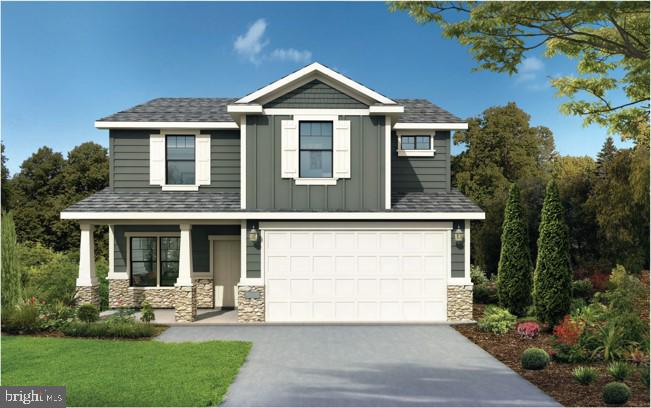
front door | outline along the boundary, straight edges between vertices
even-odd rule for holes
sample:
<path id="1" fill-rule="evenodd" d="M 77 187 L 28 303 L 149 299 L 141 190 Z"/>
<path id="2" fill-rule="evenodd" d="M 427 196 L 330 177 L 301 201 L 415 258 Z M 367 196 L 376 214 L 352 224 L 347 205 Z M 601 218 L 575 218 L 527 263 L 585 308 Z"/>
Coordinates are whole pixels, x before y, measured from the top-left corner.
<path id="1" fill-rule="evenodd" d="M 232 308 L 237 306 L 237 286 L 240 275 L 240 240 L 215 240 L 213 243 L 213 262 L 214 280 L 215 288 L 214 292 L 215 296 L 215 308 Z"/>

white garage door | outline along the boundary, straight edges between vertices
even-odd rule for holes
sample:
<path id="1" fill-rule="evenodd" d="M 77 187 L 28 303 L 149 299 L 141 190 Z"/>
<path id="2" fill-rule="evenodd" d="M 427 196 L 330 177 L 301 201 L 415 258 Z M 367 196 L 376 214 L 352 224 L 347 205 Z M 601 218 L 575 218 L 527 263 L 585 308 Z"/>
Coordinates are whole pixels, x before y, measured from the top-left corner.
<path id="1" fill-rule="evenodd" d="M 309 229 L 296 230 L 264 229 L 263 265 L 266 285 L 266 320 L 272 322 L 360 322 L 443 321 L 447 320 L 446 305 L 446 281 L 449 265 L 449 232 L 445 230 L 339 229 Z"/>

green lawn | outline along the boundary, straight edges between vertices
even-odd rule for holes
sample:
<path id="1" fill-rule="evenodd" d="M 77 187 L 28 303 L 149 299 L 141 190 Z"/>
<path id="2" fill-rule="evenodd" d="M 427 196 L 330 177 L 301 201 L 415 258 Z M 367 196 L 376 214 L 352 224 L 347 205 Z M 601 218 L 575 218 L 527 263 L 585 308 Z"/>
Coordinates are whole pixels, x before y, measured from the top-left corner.
<path id="1" fill-rule="evenodd" d="M 2 374 L 2 385 L 66 385 L 68 405 L 79 406 L 203 406 L 220 404 L 229 386 L 233 381 L 250 350 L 251 344 L 246 342 L 214 341 L 199 343 L 163 343 L 155 341 L 128 341 L 12 336 L 3 336 L 1 340 Z"/>

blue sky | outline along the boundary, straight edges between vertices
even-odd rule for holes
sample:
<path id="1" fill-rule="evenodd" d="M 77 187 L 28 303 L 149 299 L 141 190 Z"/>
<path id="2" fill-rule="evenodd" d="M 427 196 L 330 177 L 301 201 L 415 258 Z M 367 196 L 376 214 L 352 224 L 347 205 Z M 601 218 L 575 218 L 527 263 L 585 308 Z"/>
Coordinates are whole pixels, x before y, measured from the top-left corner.
<path id="1" fill-rule="evenodd" d="M 596 126 L 583 128 L 579 118 L 562 116 L 558 111 L 559 100 L 547 82 L 549 76 L 574 73 L 574 63 L 561 57 L 546 59 L 539 55 L 531 55 L 517 76 L 484 72 L 470 72 L 475 63 L 467 50 L 455 41 L 443 39 L 436 25 L 418 25 L 404 13 L 389 13 L 384 3 L 3 3 L 2 8 L 2 136 L 12 174 L 17 171 L 22 161 L 44 144 L 65 153 L 78 144 L 91 140 L 107 146 L 108 132 L 93 128 L 94 120 L 153 98 L 165 96 L 242 96 L 312 61 L 318 61 L 390 97 L 401 98 L 426 98 L 461 117 L 476 116 L 488 107 L 514 101 L 532 116 L 532 125 L 545 125 L 553 130 L 558 151 L 562 154 L 595 155 L 606 137 L 606 129 Z"/>

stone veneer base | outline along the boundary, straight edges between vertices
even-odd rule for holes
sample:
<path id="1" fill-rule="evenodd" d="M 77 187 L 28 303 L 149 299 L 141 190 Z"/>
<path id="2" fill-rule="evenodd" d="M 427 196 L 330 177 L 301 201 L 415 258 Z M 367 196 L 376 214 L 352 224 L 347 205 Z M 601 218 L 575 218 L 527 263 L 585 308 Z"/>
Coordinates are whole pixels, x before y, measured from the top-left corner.
<path id="1" fill-rule="evenodd" d="M 261 322 L 265 321 L 265 286 L 238 286 L 238 322 L 242 323 Z"/>
<path id="2" fill-rule="evenodd" d="M 91 304 L 100 307 L 99 284 L 91 286 L 77 286 L 75 295 L 76 305 Z"/>
<path id="3" fill-rule="evenodd" d="M 448 321 L 465 321 L 473 319 L 473 285 L 449 285 L 447 289 L 447 317 Z"/>
<path id="4" fill-rule="evenodd" d="M 196 292 L 196 286 L 179 286 L 174 288 L 176 292 L 175 307 L 175 322 L 190 322 L 195 321 L 197 313 Z"/>
<path id="5" fill-rule="evenodd" d="M 135 308 L 139 308 L 143 301 L 147 300 L 153 308 L 174 308 L 175 304 L 177 291 L 175 287 L 153 288 L 149 288 L 129 287 L 129 279 L 109 279 L 109 308 L 116 308 L 122 307 Z M 199 308 L 214 308 L 214 287 L 212 279 L 201 278 L 192 280 L 196 289 L 196 306 Z"/>

